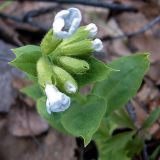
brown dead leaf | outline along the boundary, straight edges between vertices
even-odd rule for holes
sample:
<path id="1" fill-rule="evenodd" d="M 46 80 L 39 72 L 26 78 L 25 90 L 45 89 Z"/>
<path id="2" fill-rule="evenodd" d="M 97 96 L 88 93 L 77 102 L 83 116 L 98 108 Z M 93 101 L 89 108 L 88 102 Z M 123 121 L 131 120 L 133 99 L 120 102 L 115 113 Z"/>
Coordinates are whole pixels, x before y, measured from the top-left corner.
<path id="1" fill-rule="evenodd" d="M 27 86 L 32 84 L 32 81 L 24 78 L 21 78 L 15 77 L 12 82 L 12 85 L 14 89 L 19 90 Z"/>
<path id="2" fill-rule="evenodd" d="M 31 136 L 36 135 L 36 136 L 41 134 L 47 131 L 49 127 L 47 123 L 41 118 L 35 110 L 36 109 L 31 108 L 27 108 L 23 106 L 18 106 L 20 107 L 13 106 L 9 114 L 8 127 L 10 133 L 15 136 L 22 137 Z"/>
<path id="3" fill-rule="evenodd" d="M 149 22 L 146 18 L 145 15 L 144 15 L 141 13 L 123 13 L 121 14 L 116 17 L 116 19 L 118 22 L 122 31 L 125 33 L 128 33 L 135 32 L 141 28 L 146 24 Z"/>

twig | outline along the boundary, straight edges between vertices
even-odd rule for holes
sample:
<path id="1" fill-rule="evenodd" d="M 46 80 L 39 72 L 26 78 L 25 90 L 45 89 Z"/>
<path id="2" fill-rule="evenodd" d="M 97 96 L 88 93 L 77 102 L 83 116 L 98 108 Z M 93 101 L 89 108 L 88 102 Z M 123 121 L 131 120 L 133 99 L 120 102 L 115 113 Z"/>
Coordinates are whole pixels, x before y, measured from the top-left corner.
<path id="1" fill-rule="evenodd" d="M 109 9 L 113 11 L 120 11 L 135 12 L 137 11 L 137 8 L 133 7 L 134 6 L 120 4 L 114 3 L 105 3 L 96 1 L 82 0 L 31 0 L 34 1 L 41 2 L 39 1 L 48 2 L 52 2 L 56 3 L 54 2 L 61 4 L 77 4 L 89 6 L 98 7 L 106 9 Z M 18 0 L 21 1 L 27 1 L 25 0 Z"/>
<path id="2" fill-rule="evenodd" d="M 140 35 L 141 34 L 142 34 L 148 30 L 152 28 L 156 25 L 160 23 L 160 16 L 157 17 L 147 24 L 142 27 L 142 28 L 135 32 L 130 33 L 126 33 L 122 35 L 116 36 L 115 37 L 105 36 L 100 39 L 103 41 L 114 40 L 118 39 L 129 38 Z"/>
<path id="3" fill-rule="evenodd" d="M 57 9 L 57 6 L 51 6 L 51 7 L 36 9 L 38 10 L 32 10 L 26 13 L 23 17 L 23 21 L 31 21 L 33 17 L 39 16 L 43 14 L 46 14 L 53 11 L 53 10 Z"/>
<path id="4" fill-rule="evenodd" d="M 30 19 L 24 19 L 24 17 L 21 18 L 16 16 L 13 16 L 3 13 L 0 12 L 0 18 L 7 19 L 9 19 L 15 21 L 19 23 L 25 23 L 30 24 L 30 25 L 39 29 L 46 32 L 48 29 L 48 28 L 43 26 L 40 24 L 36 22 L 34 22 Z"/>

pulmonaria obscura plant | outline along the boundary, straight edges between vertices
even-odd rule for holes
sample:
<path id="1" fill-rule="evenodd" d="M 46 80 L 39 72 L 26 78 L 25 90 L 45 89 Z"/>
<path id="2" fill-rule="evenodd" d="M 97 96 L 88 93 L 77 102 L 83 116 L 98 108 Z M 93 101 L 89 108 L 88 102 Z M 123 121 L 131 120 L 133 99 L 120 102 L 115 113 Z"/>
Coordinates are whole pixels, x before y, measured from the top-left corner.
<path id="1" fill-rule="evenodd" d="M 119 160 L 129 159 L 142 150 L 145 136 L 139 137 L 143 134 L 137 134 L 139 130 L 139 126 L 136 126 L 123 107 L 136 93 L 149 66 L 148 54 L 136 54 L 129 56 L 122 57 L 107 64 L 100 61 L 93 57 L 93 52 L 98 52 L 102 50 L 103 46 L 100 39 L 95 38 L 97 31 L 96 25 L 92 23 L 88 25 L 79 27 L 82 19 L 81 12 L 76 8 L 69 8 L 69 9 L 58 12 L 54 19 L 53 26 L 43 38 L 39 46 L 32 45 L 28 45 L 11 50 L 15 53 L 16 57 L 10 64 L 25 72 L 30 79 L 33 80 L 34 84 L 23 89 L 22 92 L 25 93 L 37 101 L 37 109 L 39 113 L 51 126 L 64 133 L 83 138 L 85 146 L 93 139 L 95 141 L 99 151 L 99 159 L 104 160 L 110 159 Z M 116 129 L 122 126 L 130 128 L 130 131 L 113 136 L 112 133 Z M 92 84 L 93 87 L 91 91 L 86 95 L 80 93 L 79 89 L 88 84 Z"/>

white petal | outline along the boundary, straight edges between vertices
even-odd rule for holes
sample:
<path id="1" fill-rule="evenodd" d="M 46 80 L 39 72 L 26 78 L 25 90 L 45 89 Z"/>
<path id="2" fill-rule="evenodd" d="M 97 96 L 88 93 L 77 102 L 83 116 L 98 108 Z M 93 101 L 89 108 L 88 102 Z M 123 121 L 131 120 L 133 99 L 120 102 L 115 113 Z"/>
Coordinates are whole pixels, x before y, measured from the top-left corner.
<path id="1" fill-rule="evenodd" d="M 66 88 L 69 94 L 70 93 L 75 93 L 77 91 L 77 87 L 73 84 L 71 82 L 67 82 L 66 84 Z"/>
<path id="2" fill-rule="evenodd" d="M 56 94 L 54 93 L 58 92 L 58 90 L 54 85 L 50 84 L 46 84 L 45 91 L 45 92 L 48 98 L 49 97 L 51 96 L 52 98 L 53 94 Z"/>
<path id="3" fill-rule="evenodd" d="M 86 26 L 86 30 L 89 30 L 90 33 L 89 36 L 91 38 L 95 37 L 96 33 L 97 35 L 97 30 L 98 30 L 96 25 L 93 23 L 90 24 Z"/>
<path id="4" fill-rule="evenodd" d="M 63 19 L 69 15 L 69 11 L 67 10 L 62 10 L 56 14 L 55 19 L 63 18 L 61 19 Z"/>
<path id="5" fill-rule="evenodd" d="M 53 112 L 60 112 L 64 111 L 69 108 L 70 104 L 70 97 L 69 97 L 63 93 L 58 90 L 55 86 L 51 84 L 47 84 L 45 88 L 46 96 L 47 96 L 46 107 L 48 113 L 51 114 Z"/>
<path id="6" fill-rule="evenodd" d="M 101 40 L 99 39 L 95 39 L 92 43 L 93 49 L 98 52 L 102 50 L 103 49 L 103 45 Z"/>
<path id="7" fill-rule="evenodd" d="M 64 20 L 62 18 L 58 18 L 54 21 L 53 25 L 54 31 L 55 33 L 59 32 L 63 29 L 64 25 Z"/>
<path id="8" fill-rule="evenodd" d="M 81 21 L 77 18 L 76 17 L 73 21 L 69 30 L 69 33 L 72 34 L 76 31 L 79 26 L 80 22 Z"/>
<path id="9" fill-rule="evenodd" d="M 75 33 L 79 26 L 82 18 L 80 10 L 76 8 L 71 8 L 67 10 L 63 10 L 58 13 L 57 14 L 55 17 L 53 24 L 53 30 L 55 34 L 58 38 L 62 39 L 70 37 L 73 33 Z"/>

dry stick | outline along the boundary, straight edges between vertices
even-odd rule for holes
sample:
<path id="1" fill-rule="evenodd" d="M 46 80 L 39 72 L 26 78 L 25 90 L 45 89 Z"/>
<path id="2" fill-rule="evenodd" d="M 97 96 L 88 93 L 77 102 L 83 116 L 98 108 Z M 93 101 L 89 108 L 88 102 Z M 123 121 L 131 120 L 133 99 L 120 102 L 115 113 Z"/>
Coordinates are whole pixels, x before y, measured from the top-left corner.
<path id="1" fill-rule="evenodd" d="M 56 8 L 61 6 L 50 6 L 52 7 L 42 8 L 41 8 L 37 10 L 33 10 L 29 11 L 22 16 L 23 17 L 11 16 L 11 15 L 0 12 L 0 18 L 13 20 L 14 21 L 20 23 L 27 23 L 34 27 L 35 27 L 45 32 L 48 31 L 48 28 L 43 26 L 43 25 L 36 22 L 34 22 L 32 18 L 38 16 L 49 13 L 50 12 L 56 9 L 58 9 Z"/>
<path id="2" fill-rule="evenodd" d="M 41 8 L 36 10 L 32 10 L 26 13 L 23 17 L 23 21 L 28 21 L 32 20 L 33 17 L 35 17 L 46 14 L 55 10 L 58 8 L 64 9 L 63 8 L 57 5 L 55 6 L 48 7 L 44 8 Z"/>
<path id="3" fill-rule="evenodd" d="M 133 7 L 134 6 L 120 4 L 116 3 L 107 3 L 95 1 L 83 0 L 31 0 L 34 1 L 41 2 L 39 1 L 47 2 L 51 2 L 56 3 L 54 2 L 61 4 L 77 4 L 89 6 L 98 7 L 100 8 L 109 9 L 113 11 L 120 11 L 135 12 L 137 11 L 137 8 Z M 27 0 L 18 0 L 21 1 L 29 1 Z"/>
<path id="4" fill-rule="evenodd" d="M 142 27 L 142 28 L 135 32 L 129 33 L 125 33 L 125 34 L 113 37 L 105 36 L 100 39 L 103 41 L 114 40 L 119 39 L 128 38 L 140 35 L 141 34 L 142 34 L 148 30 L 152 28 L 156 25 L 160 23 L 160 16 L 157 17 L 147 24 Z"/>

